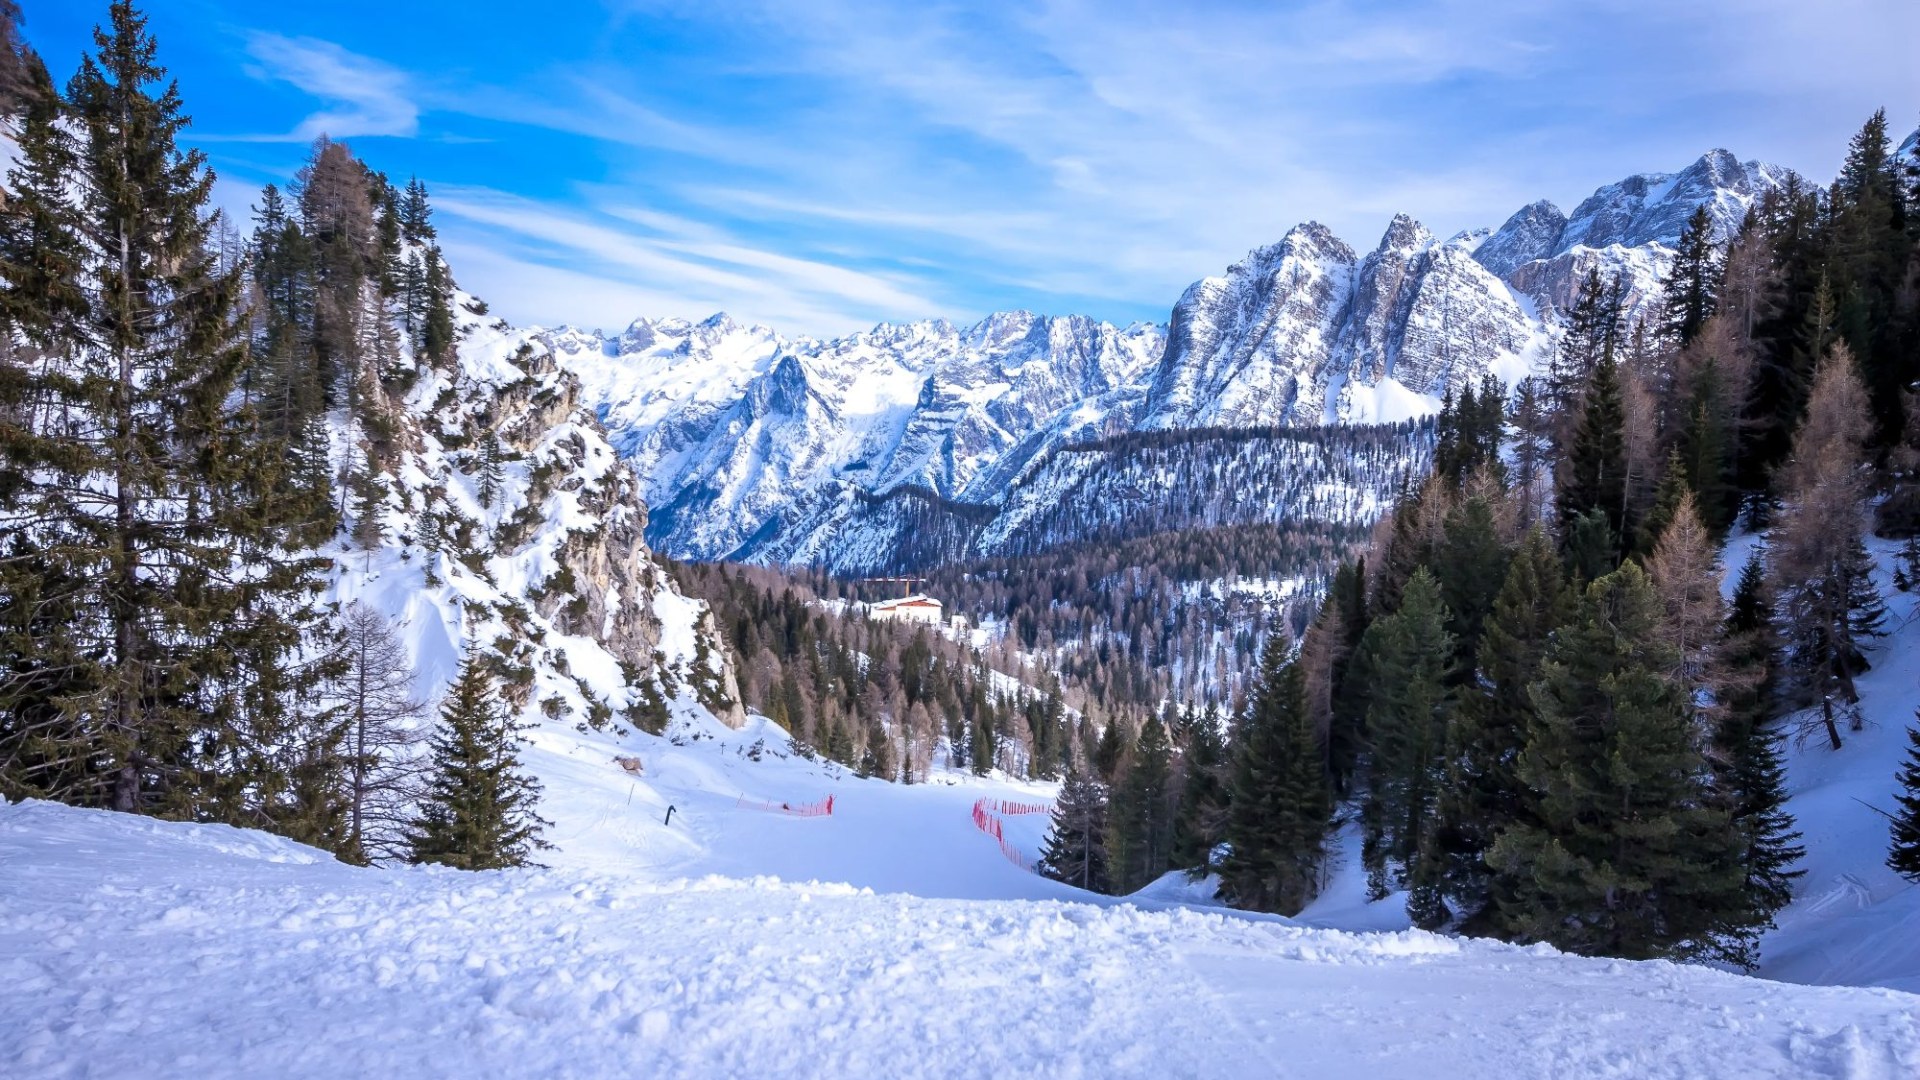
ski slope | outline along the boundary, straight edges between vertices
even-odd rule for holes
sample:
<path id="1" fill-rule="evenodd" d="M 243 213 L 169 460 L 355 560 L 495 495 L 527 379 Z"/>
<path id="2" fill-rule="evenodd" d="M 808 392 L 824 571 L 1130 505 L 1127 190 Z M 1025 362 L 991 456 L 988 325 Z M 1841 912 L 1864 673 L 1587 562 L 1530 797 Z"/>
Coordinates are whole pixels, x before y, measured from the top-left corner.
<path id="1" fill-rule="evenodd" d="M 1173 874 L 1131 898 L 1095 897 L 1021 870 L 971 820 L 976 799 L 1046 802 L 1050 786 L 937 771 L 935 782 L 901 787 L 793 754 L 782 730 L 757 717 L 735 731 L 683 699 L 666 737 L 537 725 L 523 759 L 546 786 L 541 812 L 552 821 L 545 869 L 470 874 L 431 868 L 357 869 L 268 834 L 31 804 L 0 805 L 0 1074 L 9 1080 L 129 1074 L 206 1077 L 507 1076 L 1367 1077 L 1920 1077 L 1920 924 L 1920 891 L 1881 867 L 1892 777 L 1920 684 L 1920 625 L 1914 597 L 1888 590 L 1891 628 L 1862 684 L 1866 725 L 1837 753 L 1818 740 L 1790 747 L 1792 806 L 1806 835 L 1808 873 L 1763 951 L 1766 980 L 1668 963 L 1613 962 L 1406 930 L 1401 897 L 1368 904 L 1349 835 L 1328 891 L 1296 921 L 1214 908 L 1208 886 Z M 1045 834 L 1044 814 L 1002 818 L 1010 846 L 1031 857 Z M 833 815 L 801 818 L 773 811 L 831 797 Z M 615 759 L 638 756 L 640 776 Z"/>
<path id="2" fill-rule="evenodd" d="M 1606 962 L 1420 933 L 1358 934 L 1298 928 L 1276 918 L 1048 901 L 948 900 L 760 878 L 667 878 L 575 868 L 477 873 L 425 868 L 356 869 L 266 834 L 26 803 L 0 809 L 0 1075 L 16 1078 L 140 1075 L 212 1077 L 467 1076 L 1062 1077 L 1739 1077 L 1909 1078 L 1920 1073 L 1920 997 L 1889 990 L 1794 986 L 1663 963 Z M 780 836 L 834 819 L 788 819 Z"/>

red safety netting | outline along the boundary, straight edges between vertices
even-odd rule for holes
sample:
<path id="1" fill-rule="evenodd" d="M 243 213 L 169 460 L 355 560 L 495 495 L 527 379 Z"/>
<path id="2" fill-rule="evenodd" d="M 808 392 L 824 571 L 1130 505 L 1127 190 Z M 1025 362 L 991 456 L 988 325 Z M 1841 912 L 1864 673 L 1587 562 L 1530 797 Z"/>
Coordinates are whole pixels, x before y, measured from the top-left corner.
<path id="1" fill-rule="evenodd" d="M 1017 804 L 983 798 L 975 802 L 972 811 L 973 821 L 977 829 L 995 839 L 1003 856 L 1010 862 L 1026 871 L 1035 872 L 1033 860 L 1005 839 L 1003 825 L 996 813 L 1018 814 L 1044 812 L 1050 808 L 1043 806 L 1035 806 L 1031 809 L 1023 809 L 1033 804 Z M 1024 807 L 1021 809 L 1000 809 L 1003 807 Z"/>
<path id="2" fill-rule="evenodd" d="M 995 814 L 1010 816 L 1046 813 L 1050 813 L 1053 805 L 1046 803 L 1020 803 L 995 799 L 980 799 L 975 805 Z"/>
<path id="3" fill-rule="evenodd" d="M 801 817 L 811 817 L 830 816 L 834 808 L 834 796 L 830 795 L 819 801 L 805 804 L 785 802 L 748 800 L 742 795 L 736 802 L 736 809 L 750 809 Z"/>

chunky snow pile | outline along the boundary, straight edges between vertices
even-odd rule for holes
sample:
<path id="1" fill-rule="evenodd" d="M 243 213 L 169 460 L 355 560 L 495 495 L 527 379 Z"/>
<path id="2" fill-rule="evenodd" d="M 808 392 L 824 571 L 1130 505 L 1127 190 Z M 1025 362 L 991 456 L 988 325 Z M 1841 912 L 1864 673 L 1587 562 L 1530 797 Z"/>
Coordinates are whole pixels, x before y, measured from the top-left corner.
<path id="1" fill-rule="evenodd" d="M 1906 1078 L 1920 1073 L 1920 997 L 1884 990 L 1797 987 L 1663 963 L 1616 963 L 1416 933 L 1350 934 L 1213 911 L 1104 906 L 1050 900 L 954 901 L 759 878 L 672 878 L 581 867 L 476 873 L 436 869 L 357 869 L 261 834 L 28 803 L 0 808 L 0 1072 L 15 1079 L 136 1073 L 216 1077 L 455 1076 L 1315 1076 L 1541 1076 Z M 839 812 L 829 819 L 761 818 L 775 834 L 843 828 Z"/>

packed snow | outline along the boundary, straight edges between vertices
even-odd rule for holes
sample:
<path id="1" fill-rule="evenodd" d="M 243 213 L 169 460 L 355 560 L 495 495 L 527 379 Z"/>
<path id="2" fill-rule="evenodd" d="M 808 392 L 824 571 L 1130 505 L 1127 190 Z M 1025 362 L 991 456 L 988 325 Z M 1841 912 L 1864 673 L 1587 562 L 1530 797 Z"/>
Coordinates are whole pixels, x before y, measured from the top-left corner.
<path id="1" fill-rule="evenodd" d="M 1044 804 L 1050 786 L 951 773 L 912 787 L 865 779 L 795 754 L 780 729 L 757 717 L 735 731 L 683 701 L 666 737 L 537 727 L 524 757 L 546 786 L 547 868 L 481 873 L 410 867 L 359 869 L 269 835 L 25 802 L 0 811 L 0 1075 L 27 1079 L 150 1071 L 207 1077 L 384 1075 L 945 1076 L 1540 1076 L 1905 1078 L 1920 1075 L 1920 997 L 1892 989 L 1800 986 L 1681 965 L 1605 961 L 1395 928 L 1344 873 L 1302 922 L 1217 908 L 1209 884 L 1171 875 L 1131 898 L 1095 897 L 1022 870 L 971 818 L 977 799 Z M 1002 815 L 1008 847 L 1030 859 L 1044 838 L 1045 814 Z M 1900 959 L 1898 911 L 1875 916 L 1873 946 Z M 1818 934 L 1855 941 L 1845 915 L 1820 922 Z M 1879 677 L 1911 687 L 1914 670 L 1887 663 Z M 781 813 L 833 796 L 830 816 Z M 1358 932 L 1305 925 L 1333 919 L 1386 931 Z M 1877 754 L 1863 734 L 1848 749 Z"/>

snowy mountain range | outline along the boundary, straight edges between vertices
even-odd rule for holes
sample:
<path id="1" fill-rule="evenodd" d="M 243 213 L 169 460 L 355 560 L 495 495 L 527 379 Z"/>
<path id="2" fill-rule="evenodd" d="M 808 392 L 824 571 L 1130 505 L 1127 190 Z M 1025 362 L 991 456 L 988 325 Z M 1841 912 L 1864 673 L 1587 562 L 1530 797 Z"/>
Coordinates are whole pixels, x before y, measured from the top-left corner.
<path id="1" fill-rule="evenodd" d="M 1785 182 L 1789 171 L 1715 149 L 1678 172 L 1639 174 L 1601 188 L 1567 215 L 1545 200 L 1522 208 L 1500 226 L 1438 239 L 1411 217 L 1397 216 L 1365 256 L 1311 221 L 1185 291 L 1164 328 L 1004 311 L 966 328 L 941 320 L 892 325 L 834 340 L 792 339 L 718 315 L 701 322 L 641 319 L 616 338 L 567 328 L 534 334 L 582 383 L 584 395 L 642 479 L 652 545 L 677 558 L 826 563 L 851 572 L 892 564 L 926 506 L 946 506 L 979 525 L 954 541 L 954 555 L 1020 547 L 1008 523 L 1037 519 L 1075 496 L 1056 484 L 1021 483 L 1067 448 L 1127 432 L 1398 422 L 1436 412 L 1442 396 L 1492 372 L 1508 382 L 1536 367 L 1551 350 L 1564 311 L 1589 269 L 1623 278 L 1632 315 L 1654 298 L 1688 216 L 1706 205 L 1718 239 L 1730 236 L 1758 195 Z M 1328 512 L 1363 514 L 1388 492 L 1356 491 Z"/>

